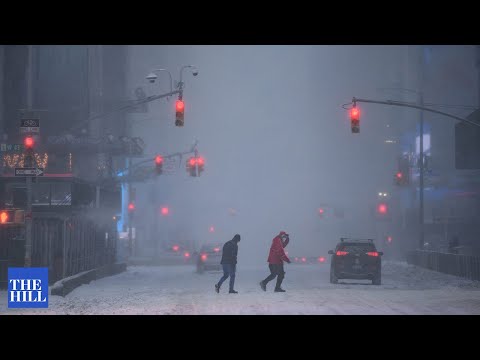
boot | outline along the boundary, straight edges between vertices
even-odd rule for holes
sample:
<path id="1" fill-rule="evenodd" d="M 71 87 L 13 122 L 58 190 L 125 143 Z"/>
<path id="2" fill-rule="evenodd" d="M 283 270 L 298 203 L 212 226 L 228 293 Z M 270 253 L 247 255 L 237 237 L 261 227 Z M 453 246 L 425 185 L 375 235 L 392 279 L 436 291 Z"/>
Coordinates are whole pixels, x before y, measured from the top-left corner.
<path id="1" fill-rule="evenodd" d="M 286 292 L 284 289 L 280 288 L 275 288 L 274 292 Z"/>
<path id="2" fill-rule="evenodd" d="M 229 293 L 237 294 L 238 292 L 232 289 L 233 290 L 229 290 Z"/>
<path id="3" fill-rule="evenodd" d="M 266 291 L 266 285 L 264 281 L 262 281 L 259 283 L 262 290 L 265 291 Z"/>
<path id="4" fill-rule="evenodd" d="M 220 287 L 218 284 L 215 284 L 215 290 L 218 294 L 219 293 Z"/>

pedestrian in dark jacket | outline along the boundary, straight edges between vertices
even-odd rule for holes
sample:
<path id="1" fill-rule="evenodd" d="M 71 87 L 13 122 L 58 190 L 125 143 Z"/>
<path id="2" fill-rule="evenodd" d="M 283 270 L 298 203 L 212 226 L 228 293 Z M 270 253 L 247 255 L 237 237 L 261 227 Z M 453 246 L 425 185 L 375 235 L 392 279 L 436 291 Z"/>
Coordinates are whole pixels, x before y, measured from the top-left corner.
<path id="1" fill-rule="evenodd" d="M 229 293 L 239 293 L 234 290 L 235 274 L 236 270 L 238 247 L 238 242 L 240 242 L 240 235 L 236 234 L 233 238 L 225 243 L 223 247 L 222 252 L 221 264 L 223 268 L 224 273 L 222 277 L 215 286 L 215 292 L 219 293 L 222 283 L 230 276 L 229 287 Z"/>
<path id="2" fill-rule="evenodd" d="M 285 292 L 285 290 L 281 288 L 281 285 L 285 275 L 283 264 L 284 261 L 290 264 L 290 260 L 285 253 L 284 249 L 289 242 L 289 235 L 282 230 L 272 241 L 272 243 L 267 261 L 269 263 L 270 275 L 266 278 L 260 282 L 260 286 L 263 291 L 266 291 L 266 287 L 267 283 L 277 277 L 276 284 L 274 291 L 277 292 Z"/>

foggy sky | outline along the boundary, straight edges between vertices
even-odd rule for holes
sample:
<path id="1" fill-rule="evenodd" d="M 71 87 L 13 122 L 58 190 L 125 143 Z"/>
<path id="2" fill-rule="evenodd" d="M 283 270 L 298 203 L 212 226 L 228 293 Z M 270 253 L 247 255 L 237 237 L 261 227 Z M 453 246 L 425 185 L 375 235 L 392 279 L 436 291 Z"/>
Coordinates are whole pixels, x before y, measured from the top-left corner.
<path id="1" fill-rule="evenodd" d="M 257 263 L 265 261 L 272 238 L 281 230 L 291 233 L 290 254 L 323 255 L 343 236 L 376 237 L 367 207 L 376 199 L 377 191 L 391 191 L 398 148 L 384 143 L 393 130 L 386 127 L 386 119 L 392 116 L 392 110 L 382 106 L 361 106 L 361 134 L 351 134 L 348 112 L 340 107 L 354 97 L 380 99 L 388 98 L 377 89 L 396 86 L 417 87 L 416 70 L 404 46 L 259 46 L 129 46 L 128 86 L 131 91 L 140 85 L 150 95 L 168 91 L 168 75 L 160 73 L 156 84 L 149 84 L 144 77 L 154 68 L 168 68 L 177 81 L 180 67 L 190 63 L 198 67 L 199 75 L 195 78 L 188 71 L 184 71 L 185 124 L 183 128 L 174 126 L 174 99 L 157 101 L 149 104 L 149 113 L 128 115 L 135 134 L 146 140 L 146 155 L 165 154 L 187 150 L 197 138 L 199 153 L 206 159 L 205 172 L 198 178 L 189 177 L 185 170 L 185 157 L 174 175 L 165 174 L 153 183 L 137 184 L 138 207 L 168 205 L 171 210 L 167 225 L 200 243 L 210 240 L 223 242 L 232 238 L 236 232 L 242 235 L 239 251 L 239 262 Z M 320 220 L 317 211 L 322 203 L 345 209 L 344 220 L 329 216 Z M 399 114 L 418 119 L 415 112 L 404 111 Z M 228 214 L 228 207 L 239 211 L 234 218 Z M 217 229 L 213 235 L 207 231 L 211 224 Z M 152 220 L 163 221 L 160 217 L 152 214 Z"/>

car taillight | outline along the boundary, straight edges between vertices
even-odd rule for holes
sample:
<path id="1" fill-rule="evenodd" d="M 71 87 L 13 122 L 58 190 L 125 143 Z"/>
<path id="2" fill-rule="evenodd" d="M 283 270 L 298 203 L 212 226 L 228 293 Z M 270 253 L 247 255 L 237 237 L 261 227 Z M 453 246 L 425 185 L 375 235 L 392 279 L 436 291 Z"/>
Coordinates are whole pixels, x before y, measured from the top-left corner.
<path id="1" fill-rule="evenodd" d="M 202 254 L 201 256 L 201 260 L 204 261 L 208 260 L 207 259 L 207 254 Z"/>
<path id="2" fill-rule="evenodd" d="M 304 257 L 303 256 L 301 260 L 303 261 L 301 262 L 306 262 L 306 258 Z"/>
<path id="3" fill-rule="evenodd" d="M 344 256 L 348 254 L 348 252 L 344 251 L 337 251 L 336 254 L 338 256 Z"/>
<path id="4" fill-rule="evenodd" d="M 190 253 L 189 252 L 185 252 L 184 255 L 185 258 L 189 258 L 190 257 Z"/>
<path id="5" fill-rule="evenodd" d="M 178 251 L 179 250 L 179 246 L 177 245 L 175 245 L 172 247 L 173 251 Z"/>
<path id="6" fill-rule="evenodd" d="M 325 260 L 325 258 L 323 257 L 319 257 L 318 260 L 320 262 L 324 262 Z"/>
<path id="7" fill-rule="evenodd" d="M 216 252 L 219 252 L 220 250 L 220 248 L 214 248 L 215 253 Z"/>
<path id="8" fill-rule="evenodd" d="M 375 252 L 367 252 L 367 255 L 370 256 L 378 257 L 379 256 L 378 252 L 374 251 Z"/>
<path id="9" fill-rule="evenodd" d="M 294 260 L 296 263 L 298 261 L 298 257 L 295 257 Z"/>

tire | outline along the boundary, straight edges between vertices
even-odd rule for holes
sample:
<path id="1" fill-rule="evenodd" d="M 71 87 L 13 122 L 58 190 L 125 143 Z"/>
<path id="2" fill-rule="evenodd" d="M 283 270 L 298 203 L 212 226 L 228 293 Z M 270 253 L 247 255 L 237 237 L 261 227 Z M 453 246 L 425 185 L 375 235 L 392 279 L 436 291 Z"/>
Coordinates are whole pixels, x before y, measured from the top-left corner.
<path id="1" fill-rule="evenodd" d="M 338 283 L 338 279 L 336 275 L 335 274 L 334 270 L 331 270 L 330 273 L 330 283 L 335 284 L 337 284 Z"/>
<path id="2" fill-rule="evenodd" d="M 372 285 L 381 285 L 381 273 L 379 273 L 381 272 L 377 273 L 375 277 L 372 280 Z"/>

